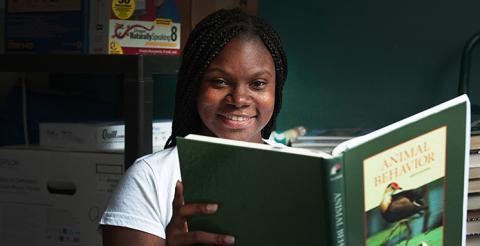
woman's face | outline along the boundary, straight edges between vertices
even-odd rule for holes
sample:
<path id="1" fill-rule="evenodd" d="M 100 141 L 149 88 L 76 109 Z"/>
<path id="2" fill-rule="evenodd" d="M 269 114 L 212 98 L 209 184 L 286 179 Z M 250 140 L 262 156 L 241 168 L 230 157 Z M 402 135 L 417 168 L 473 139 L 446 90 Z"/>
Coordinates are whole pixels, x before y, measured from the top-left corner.
<path id="1" fill-rule="evenodd" d="M 202 79 L 197 101 L 197 108 L 202 124 L 202 134 L 230 139 L 253 142 L 262 142 L 261 131 L 272 117 L 275 104 L 275 67 L 271 55 L 259 38 L 241 38 L 237 37 L 230 41 L 208 67 Z"/>

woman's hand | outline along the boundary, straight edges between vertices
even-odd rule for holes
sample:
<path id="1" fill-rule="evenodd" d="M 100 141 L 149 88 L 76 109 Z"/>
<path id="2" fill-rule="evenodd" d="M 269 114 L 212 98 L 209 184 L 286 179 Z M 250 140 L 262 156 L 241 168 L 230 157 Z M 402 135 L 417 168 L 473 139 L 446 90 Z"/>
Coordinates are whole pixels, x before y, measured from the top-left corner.
<path id="1" fill-rule="evenodd" d="M 216 234 L 202 231 L 196 231 L 190 232 L 188 231 L 187 218 L 191 216 L 217 213 L 218 205 L 216 204 L 184 204 L 183 185 L 181 182 L 177 182 L 175 189 L 175 195 L 173 203 L 173 213 L 172 218 L 166 230 L 166 245 L 170 246 L 183 245 L 190 245 L 198 243 L 216 245 L 234 245 L 234 237 L 227 235 Z"/>

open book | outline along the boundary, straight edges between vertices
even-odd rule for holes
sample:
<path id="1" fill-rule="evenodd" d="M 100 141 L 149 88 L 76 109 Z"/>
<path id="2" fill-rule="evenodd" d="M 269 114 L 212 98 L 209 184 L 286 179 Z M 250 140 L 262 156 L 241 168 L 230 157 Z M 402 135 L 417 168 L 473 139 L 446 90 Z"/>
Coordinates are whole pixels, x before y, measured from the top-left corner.
<path id="1" fill-rule="evenodd" d="M 195 135 L 177 139 L 182 177 L 185 187 L 185 202 L 214 202 L 219 204 L 219 211 L 214 215 L 193 217 L 189 221 L 190 230 L 202 230 L 228 234 L 236 236 L 236 245 L 395 245 L 401 243 L 411 245 L 464 245 L 470 126 L 470 105 L 467 96 L 461 96 L 366 135 L 349 140 L 338 145 L 331 154 L 301 149 L 243 142 Z"/>

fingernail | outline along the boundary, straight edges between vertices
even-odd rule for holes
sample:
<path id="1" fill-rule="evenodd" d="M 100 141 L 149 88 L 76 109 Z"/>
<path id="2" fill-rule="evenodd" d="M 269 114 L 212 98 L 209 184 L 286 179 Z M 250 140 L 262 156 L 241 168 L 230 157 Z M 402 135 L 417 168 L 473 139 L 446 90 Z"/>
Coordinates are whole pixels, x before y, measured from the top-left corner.
<path id="1" fill-rule="evenodd" d="M 225 239 L 225 243 L 230 244 L 234 244 L 235 242 L 235 238 L 232 236 L 226 236 Z"/>
<path id="2" fill-rule="evenodd" d="M 212 212 L 216 212 L 218 208 L 218 205 L 216 204 L 207 204 L 206 207 L 207 211 Z"/>

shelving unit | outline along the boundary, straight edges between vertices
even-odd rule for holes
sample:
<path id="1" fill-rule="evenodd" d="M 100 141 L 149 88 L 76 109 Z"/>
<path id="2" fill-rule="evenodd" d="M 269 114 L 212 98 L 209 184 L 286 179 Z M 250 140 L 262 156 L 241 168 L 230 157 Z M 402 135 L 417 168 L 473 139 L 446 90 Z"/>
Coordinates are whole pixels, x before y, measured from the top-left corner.
<path id="1" fill-rule="evenodd" d="M 124 91 L 125 102 L 124 106 L 125 118 L 125 168 L 127 168 L 139 157 L 152 152 L 152 129 L 153 97 L 152 91 L 153 85 L 152 74 L 177 74 L 180 62 L 180 57 L 164 56 L 122 55 L 62 55 L 21 55 L 0 55 L 0 72 L 43 72 L 75 74 L 116 74 L 122 77 L 125 90 Z"/>

